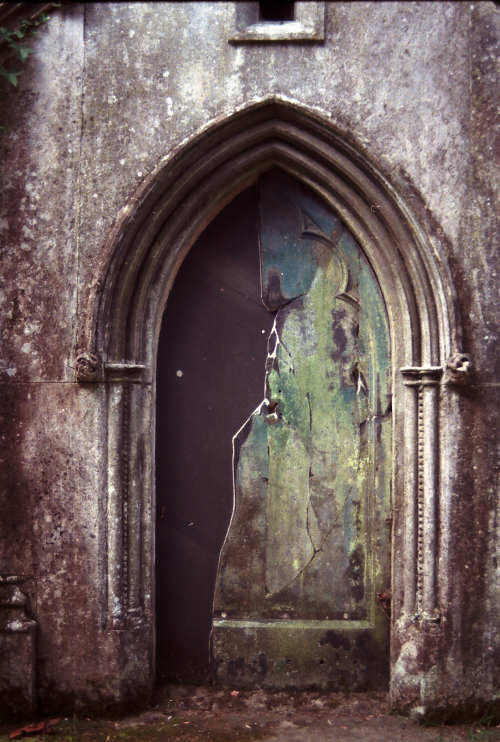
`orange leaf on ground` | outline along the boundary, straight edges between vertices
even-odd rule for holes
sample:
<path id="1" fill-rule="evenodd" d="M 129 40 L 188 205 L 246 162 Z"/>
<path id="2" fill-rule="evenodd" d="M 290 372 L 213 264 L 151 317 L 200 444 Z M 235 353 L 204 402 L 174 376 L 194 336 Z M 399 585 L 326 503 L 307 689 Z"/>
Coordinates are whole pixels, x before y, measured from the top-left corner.
<path id="1" fill-rule="evenodd" d="M 55 734 L 58 732 L 51 727 L 60 721 L 59 717 L 57 719 L 46 720 L 36 725 L 27 725 L 14 731 L 9 735 L 9 739 L 16 739 L 21 737 L 34 736 L 40 734 Z"/>

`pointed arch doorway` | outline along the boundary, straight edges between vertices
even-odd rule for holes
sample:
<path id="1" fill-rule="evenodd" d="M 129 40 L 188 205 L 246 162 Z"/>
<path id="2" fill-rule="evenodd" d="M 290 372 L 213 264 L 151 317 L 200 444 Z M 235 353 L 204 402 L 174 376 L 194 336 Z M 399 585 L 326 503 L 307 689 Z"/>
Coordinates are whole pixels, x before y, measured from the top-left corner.
<path id="1" fill-rule="evenodd" d="M 385 686 L 388 681 L 389 618 L 387 600 L 390 588 L 391 373 L 388 322 L 380 289 L 366 257 L 336 214 L 311 190 L 280 170 L 274 168 L 231 202 L 198 239 L 179 271 L 163 319 L 158 349 L 157 396 L 157 667 L 160 678 L 202 682 L 211 671 L 220 683 L 236 686 L 360 688 Z M 208 647 L 212 635 L 211 669 Z"/>
<path id="2" fill-rule="evenodd" d="M 426 660 L 437 653 L 447 624 L 449 543 L 453 490 L 446 456 L 457 427 L 449 417 L 449 389 L 467 375 L 467 357 L 463 352 L 461 323 L 452 276 L 442 243 L 427 236 L 417 215 L 425 211 L 425 203 L 408 204 L 403 191 L 344 133 L 314 112 L 290 102 L 273 98 L 250 106 L 205 128 L 161 163 L 123 207 L 108 238 L 94 276 L 79 327 L 76 363 L 79 382 L 93 381 L 101 391 L 106 423 L 103 427 L 102 452 L 106 464 L 99 504 L 102 514 L 102 621 L 112 646 L 120 676 L 119 699 L 143 701 L 149 694 L 154 677 L 155 617 L 154 574 L 156 379 L 158 337 L 165 305 L 180 265 L 199 235 L 229 201 L 273 167 L 280 168 L 315 192 L 341 218 L 369 260 L 383 295 L 391 337 L 393 411 L 392 482 L 392 564 L 391 703 L 405 709 L 434 681 Z M 242 665 L 237 656 L 231 663 L 236 670 Z"/>

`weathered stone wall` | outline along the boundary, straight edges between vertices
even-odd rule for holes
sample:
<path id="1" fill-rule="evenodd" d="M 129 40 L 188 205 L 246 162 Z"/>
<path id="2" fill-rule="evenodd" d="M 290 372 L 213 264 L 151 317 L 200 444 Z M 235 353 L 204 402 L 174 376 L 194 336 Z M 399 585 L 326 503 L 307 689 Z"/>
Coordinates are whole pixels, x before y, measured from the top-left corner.
<path id="1" fill-rule="evenodd" d="M 463 349 L 474 358 L 473 386 L 450 394 L 445 432 L 451 442 L 441 475 L 450 478 L 453 497 L 440 516 L 451 523 L 449 551 L 439 556 L 447 575 L 441 586 L 442 636 L 434 658 L 415 656 L 402 670 L 417 678 L 407 704 L 460 707 L 490 701 L 498 693 L 500 640 L 496 619 L 499 611 L 498 534 L 500 435 L 495 424 L 499 411 L 498 292 L 500 218 L 495 202 L 499 187 L 500 9 L 492 2 L 379 3 L 373 2 L 326 2 L 325 44 L 229 44 L 234 28 L 234 2 L 70 4 L 56 11 L 31 44 L 37 49 L 16 89 L 9 92 L 5 120 L 9 131 L 1 135 L 3 199 L 0 227 L 2 280 L 1 433 L 0 575 L 23 575 L 29 591 L 28 614 L 37 621 L 37 685 L 40 710 L 67 708 L 94 710 L 144 702 L 151 682 L 150 625 L 124 632 L 106 627 L 106 535 L 105 531 L 106 411 L 104 385 L 76 385 L 74 365 L 84 311 L 111 227 L 144 178 L 181 145 L 213 123 L 253 103 L 278 97 L 324 117 L 384 173 L 415 215 L 431 242 L 447 253 L 464 327 Z"/>

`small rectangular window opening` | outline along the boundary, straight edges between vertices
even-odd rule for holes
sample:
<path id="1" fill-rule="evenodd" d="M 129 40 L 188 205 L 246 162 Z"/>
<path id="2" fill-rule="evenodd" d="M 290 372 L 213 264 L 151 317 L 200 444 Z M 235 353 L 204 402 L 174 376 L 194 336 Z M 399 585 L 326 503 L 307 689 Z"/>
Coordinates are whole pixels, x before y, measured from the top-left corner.
<path id="1" fill-rule="evenodd" d="M 279 2 L 262 0 L 264 1 L 259 2 L 259 21 L 277 22 L 295 21 L 295 2 Z"/>
<path id="2" fill-rule="evenodd" d="M 254 1 L 235 0 L 232 4 L 232 8 L 234 20 L 234 29 L 228 40 L 230 44 L 251 43 L 324 43 L 325 35 L 325 0 L 316 0 L 312 2 L 274 2 L 270 0 Z"/>

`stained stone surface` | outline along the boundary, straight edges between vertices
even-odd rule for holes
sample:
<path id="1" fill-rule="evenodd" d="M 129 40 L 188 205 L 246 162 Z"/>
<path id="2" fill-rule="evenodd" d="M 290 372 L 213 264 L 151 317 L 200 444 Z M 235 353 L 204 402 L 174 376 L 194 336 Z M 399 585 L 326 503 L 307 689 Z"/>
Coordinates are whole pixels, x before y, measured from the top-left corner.
<path id="1" fill-rule="evenodd" d="M 104 245 L 115 222 L 140 185 L 185 143 L 217 121 L 258 102 L 276 99 L 294 104 L 327 122 L 386 175 L 400 201 L 414 213 L 423 231 L 449 264 L 464 328 L 463 349 L 474 357 L 473 386 L 446 393 L 441 431 L 442 478 L 450 484 L 451 500 L 439 503 L 439 518 L 450 526 L 450 537 L 440 550 L 442 638 L 438 654 L 409 658 L 402 672 L 415 678 L 416 692 L 431 706 L 477 708 L 498 696 L 500 639 L 498 628 L 500 586 L 498 542 L 500 468 L 498 318 L 500 257 L 499 172 L 500 10 L 496 2 L 423 3 L 326 2 L 324 44 L 228 44 L 236 23 L 234 3 L 70 3 L 50 12 L 52 17 L 29 42 L 35 50 L 17 87 L 7 92 L 1 117 L 8 130 L 0 136 L 2 169 L 0 318 L 2 399 L 1 575 L 22 575 L 34 585 L 28 606 L 41 628 L 37 635 L 39 709 L 119 708 L 143 702 L 149 692 L 152 662 L 151 626 L 123 633 L 106 626 L 104 510 L 107 451 L 104 392 L 73 385 L 78 328 L 91 291 L 97 287 L 108 266 Z M 430 683 L 418 673 L 437 668 Z"/>
<path id="2" fill-rule="evenodd" d="M 318 682 L 317 676 L 323 674 L 323 684 L 334 682 L 339 673 L 332 656 L 311 662 L 307 654 L 317 655 L 317 647 L 330 643 L 327 637 L 335 632 L 336 642 L 350 652 L 353 631 L 374 628 L 375 594 L 390 590 L 390 538 L 387 522 L 390 513 L 391 401 L 390 347 L 384 303 L 372 271 L 350 233 L 331 210 L 317 196 L 280 171 L 272 171 L 260 181 L 260 239 L 263 300 L 269 309 L 278 309 L 269 342 L 265 384 L 266 398 L 234 438 L 235 506 L 222 554 L 215 598 L 214 655 L 219 664 L 218 679 L 236 684 L 256 660 L 270 666 L 264 677 L 257 675 L 258 682 L 278 685 Z M 369 676 L 368 659 L 356 651 L 347 683 L 360 684 L 360 675 Z M 381 658 L 387 644 L 388 621 L 377 637 Z M 297 670 L 292 647 L 295 642 L 301 645 L 304 657 Z M 378 667 L 371 682 L 380 685 L 386 682 Z M 284 624 L 267 626 L 269 648 L 265 649 L 266 618 Z M 240 662 L 243 673 L 225 669 Z"/>

